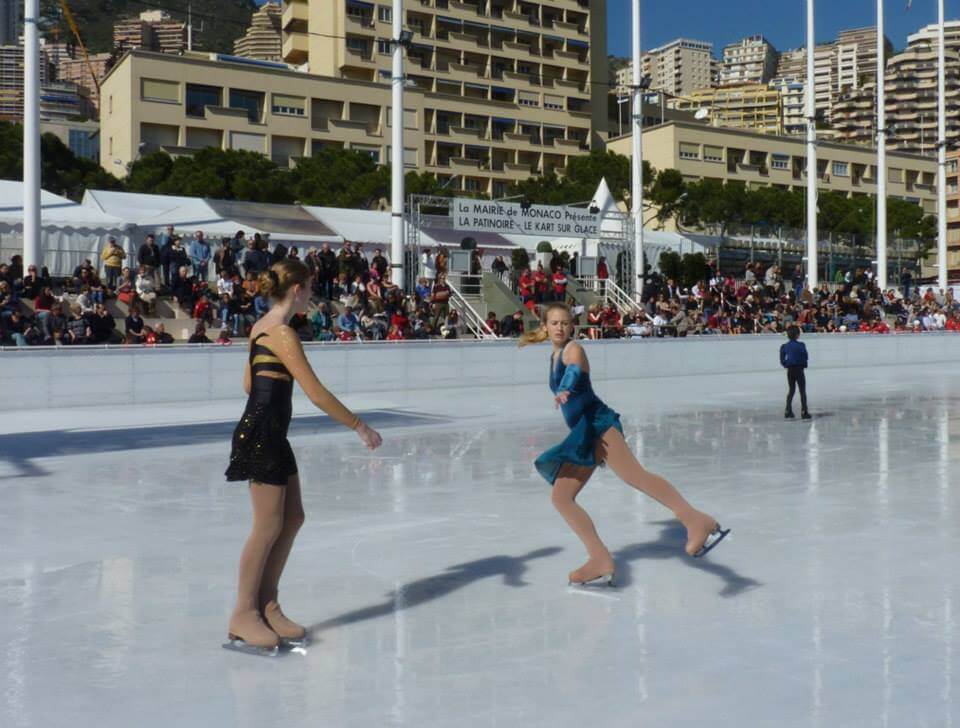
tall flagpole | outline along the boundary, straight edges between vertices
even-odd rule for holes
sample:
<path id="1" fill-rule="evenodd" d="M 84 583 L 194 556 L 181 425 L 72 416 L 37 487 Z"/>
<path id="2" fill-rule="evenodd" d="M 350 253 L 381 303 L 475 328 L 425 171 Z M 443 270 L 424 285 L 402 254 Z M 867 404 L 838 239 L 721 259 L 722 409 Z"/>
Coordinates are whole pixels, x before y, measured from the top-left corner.
<path id="1" fill-rule="evenodd" d="M 39 14 L 39 0 L 26 0 L 24 19 L 24 112 L 23 135 L 23 193 L 24 197 L 23 240 L 23 269 L 25 274 L 29 266 L 35 265 L 39 269 L 43 264 L 40 238 L 41 210 L 40 204 L 41 196 L 39 101 L 40 67 L 38 26 Z"/>
<path id="2" fill-rule="evenodd" d="M 818 285 L 818 266 L 817 197 L 818 171 L 816 143 L 816 115 L 814 82 L 815 76 L 815 63 L 814 0 L 807 0 L 807 70 L 806 103 L 807 129 L 807 270 L 809 288 L 812 292 Z"/>
<path id="3" fill-rule="evenodd" d="M 885 97 L 885 37 L 884 0 L 877 0 L 877 93 L 877 215 L 876 234 L 877 256 L 877 275 L 878 285 L 881 291 L 886 290 L 888 283 L 887 256 L 887 140 Z"/>
<path id="4" fill-rule="evenodd" d="M 403 46 L 401 42 L 401 35 L 403 31 L 403 0 L 393 0 L 392 32 L 393 36 L 391 121 L 392 127 L 391 144 L 391 262 L 392 281 L 402 289 L 407 289 L 404 274 L 404 231 L 405 180 L 404 153 L 404 89 Z"/>
<path id="5" fill-rule="evenodd" d="M 633 73 L 632 96 L 632 182 L 631 196 L 634 231 L 634 249 L 635 275 L 633 283 L 633 291 L 638 302 L 642 294 L 643 276 L 645 272 L 644 256 L 643 203 L 642 102 L 642 91 L 641 87 L 642 73 L 640 0 L 632 0 L 632 57 Z"/>
<path id="6" fill-rule="evenodd" d="M 938 214 L 938 287 L 945 291 L 948 284 L 947 249 L 946 163 L 946 103 L 945 80 L 945 21 L 944 0 L 939 0 L 938 51 L 938 145 Z"/>

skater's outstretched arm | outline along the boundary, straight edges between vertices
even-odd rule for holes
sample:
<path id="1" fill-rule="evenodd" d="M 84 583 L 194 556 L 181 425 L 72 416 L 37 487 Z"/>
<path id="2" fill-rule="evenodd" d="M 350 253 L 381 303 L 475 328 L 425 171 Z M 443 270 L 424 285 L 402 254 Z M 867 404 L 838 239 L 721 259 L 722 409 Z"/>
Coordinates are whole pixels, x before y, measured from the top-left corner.
<path id="1" fill-rule="evenodd" d="M 366 426 L 357 414 L 352 412 L 322 385 L 305 356 L 301 341 L 293 329 L 286 325 L 276 327 L 275 333 L 270 336 L 271 348 L 300 386 L 313 404 L 339 423 L 358 432 L 365 444 L 372 449 L 378 447 L 382 441 L 378 433 Z"/>
<path id="2" fill-rule="evenodd" d="M 583 346 L 572 340 L 564 349 L 561 355 L 564 364 L 567 368 L 564 377 L 561 381 L 559 390 L 554 398 L 558 407 L 566 404 L 577 380 L 581 374 L 589 373 L 589 364 Z"/>

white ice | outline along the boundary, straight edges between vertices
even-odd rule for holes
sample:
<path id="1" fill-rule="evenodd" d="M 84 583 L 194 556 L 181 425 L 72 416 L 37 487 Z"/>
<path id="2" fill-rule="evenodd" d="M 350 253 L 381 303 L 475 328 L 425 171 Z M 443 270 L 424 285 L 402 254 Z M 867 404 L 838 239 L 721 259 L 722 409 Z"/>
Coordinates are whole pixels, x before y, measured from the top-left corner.
<path id="1" fill-rule="evenodd" d="M 620 588 L 586 593 L 566 587 L 566 573 L 584 561 L 583 549 L 551 507 L 548 488 L 531 469 L 534 455 L 560 439 L 565 429 L 545 386 L 350 400 L 382 431 L 386 445 L 373 455 L 361 449 L 355 437 L 300 407 L 291 438 L 299 459 L 307 517 L 281 587 L 286 614 L 311 626 L 316 639 L 305 654 L 266 659 L 221 650 L 234 594 L 236 561 L 250 521 L 246 487 L 222 481 L 230 431 L 243 403 L 52 411 L 6 416 L 0 435 L 0 727 L 363 726 L 554 728 L 558 726 L 950 726 L 960 722 L 960 686 L 954 666 L 960 608 L 956 556 L 960 548 L 956 393 L 960 375 L 939 367 L 810 371 L 812 422 L 782 420 L 783 374 L 604 382 L 600 394 L 623 415 L 627 437 L 646 466 L 667 476 L 694 502 L 733 529 L 732 536 L 701 562 L 683 556 L 683 532 L 664 509 L 599 470 L 581 498 L 616 557 Z"/>

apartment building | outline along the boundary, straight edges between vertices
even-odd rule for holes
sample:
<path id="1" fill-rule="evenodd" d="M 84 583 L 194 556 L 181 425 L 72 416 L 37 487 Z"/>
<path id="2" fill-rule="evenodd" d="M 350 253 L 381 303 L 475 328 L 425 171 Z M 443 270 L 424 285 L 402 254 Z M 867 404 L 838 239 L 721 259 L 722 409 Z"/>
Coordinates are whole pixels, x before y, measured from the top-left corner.
<path id="1" fill-rule="evenodd" d="M 199 53 L 163 54 L 137 50 L 126 54 L 103 80 L 101 112 L 101 166 L 121 177 L 139 154 L 162 148 L 173 154 L 189 154 L 206 147 L 253 150 L 285 164 L 327 146 L 356 149 L 383 163 L 390 159 L 391 87 L 377 82 L 319 76 L 290 69 L 286 65 Z M 405 164 L 412 169 L 431 172 L 453 189 L 503 196 L 510 184 L 535 174 L 562 173 L 570 157 L 589 151 L 591 113 L 491 101 L 480 96 L 455 97 L 414 87 L 405 93 Z M 608 112 L 606 93 L 602 110 Z"/>
<path id="2" fill-rule="evenodd" d="M 947 162 L 947 239 L 948 244 L 947 261 L 950 279 L 956 277 L 960 272 L 960 151 L 955 150 L 948 153 Z"/>
<path id="3" fill-rule="evenodd" d="M 655 91 L 661 90 L 673 95 L 687 95 L 695 91 L 714 86 L 713 75 L 715 60 L 713 56 L 713 44 L 709 42 L 680 38 L 645 53 L 642 58 L 643 73 L 651 79 L 650 90 Z M 617 94 L 621 96 L 629 95 L 633 81 L 632 64 L 617 71 Z"/>
<path id="4" fill-rule="evenodd" d="M 748 84 L 767 84 L 773 77 L 777 69 L 778 53 L 772 44 L 761 35 L 754 35 L 727 46 L 723 49 L 723 61 L 720 70 L 719 83 L 720 87 L 741 86 Z"/>
<path id="5" fill-rule="evenodd" d="M 456 109 L 461 100 L 471 103 L 487 103 L 501 109 L 541 109 L 540 122 L 589 131 L 588 144 L 602 146 L 607 114 L 606 0 L 556 0 L 540 3 L 523 0 L 421 0 L 407 5 L 404 25 L 415 35 L 407 54 L 406 75 L 410 83 L 426 93 L 448 97 L 447 108 Z M 374 83 L 389 83 L 391 72 L 392 5 L 388 2 L 373 3 L 356 0 L 334 0 L 327 2 L 289 1 L 283 6 L 283 59 L 288 63 L 305 66 L 311 74 Z"/>
<path id="6" fill-rule="evenodd" d="M 774 185 L 790 189 L 805 189 L 807 184 L 805 143 L 803 139 L 789 136 L 776 136 L 732 129 L 723 129 L 679 122 L 670 122 L 644 131 L 644 158 L 657 169 L 677 169 L 689 181 L 712 179 L 728 182 L 741 182 L 751 187 Z M 818 144 L 817 185 L 823 191 L 839 192 L 850 195 L 876 195 L 876 150 L 854 145 L 822 142 Z M 895 152 L 888 155 L 888 194 L 920 205 L 926 213 L 936 214 L 936 161 L 929 158 Z M 631 156 L 631 138 L 628 134 L 610 141 L 608 148 L 620 154 Z"/>
<path id="7" fill-rule="evenodd" d="M 153 50 L 165 53 L 178 53 L 187 49 L 188 32 L 186 23 L 171 18 L 169 14 L 162 10 L 153 10 L 140 13 L 139 16 L 123 19 L 114 24 L 114 45 L 126 50 L 141 49 Z M 198 30 L 194 28 L 192 32 L 192 47 L 196 49 L 200 47 Z"/>
<path id="8" fill-rule="evenodd" d="M 24 3 L 23 0 L 0 0 L 0 46 L 16 45 L 22 31 L 22 15 Z"/>
<path id="9" fill-rule="evenodd" d="M 38 58 L 40 75 L 39 113 L 41 121 L 52 121 L 80 117 L 89 118 L 93 111 L 89 100 L 83 92 L 76 84 L 59 82 L 54 80 L 47 50 L 42 44 Z M 0 46 L 0 120 L 19 122 L 23 120 L 24 110 L 24 49 L 21 45 Z"/>
<path id="10" fill-rule="evenodd" d="M 679 110 L 694 112 L 705 110 L 709 115 L 709 123 L 714 126 L 753 130 L 761 133 L 776 134 L 783 134 L 783 96 L 778 88 L 770 88 L 767 84 L 757 83 L 738 86 L 721 87 L 696 91 L 687 96 L 670 100 L 670 105 Z"/>
<path id="11" fill-rule="evenodd" d="M 88 60 L 81 57 L 66 58 L 57 63 L 56 72 L 58 81 L 76 84 L 81 89 L 81 93 L 88 98 L 95 109 L 99 107 L 99 97 L 97 93 L 97 82 L 101 81 L 106 74 L 110 53 L 102 53 L 98 54 L 90 54 Z M 96 83 L 93 76 L 96 75 Z"/>
<path id="12" fill-rule="evenodd" d="M 769 85 L 770 89 L 776 91 L 780 96 L 783 134 L 806 134 L 806 85 L 803 78 L 787 76 L 774 78 Z"/>
<path id="13" fill-rule="evenodd" d="M 278 3 L 267 2 L 252 16 L 250 25 L 243 37 L 234 42 L 234 55 L 260 60 L 280 62 L 282 59 L 282 38 L 281 29 L 282 9 Z"/>
<path id="14" fill-rule="evenodd" d="M 889 148 L 913 154 L 935 155 L 938 135 L 937 48 L 924 39 L 916 42 L 901 53 L 891 58 L 887 63 L 885 84 Z M 841 96 L 835 107 L 835 127 L 838 139 L 851 143 L 872 144 L 875 136 L 875 106 L 876 86 L 872 81 L 860 89 L 849 91 Z M 951 48 L 948 43 L 946 58 L 947 139 L 950 143 L 960 141 L 960 45 Z"/>

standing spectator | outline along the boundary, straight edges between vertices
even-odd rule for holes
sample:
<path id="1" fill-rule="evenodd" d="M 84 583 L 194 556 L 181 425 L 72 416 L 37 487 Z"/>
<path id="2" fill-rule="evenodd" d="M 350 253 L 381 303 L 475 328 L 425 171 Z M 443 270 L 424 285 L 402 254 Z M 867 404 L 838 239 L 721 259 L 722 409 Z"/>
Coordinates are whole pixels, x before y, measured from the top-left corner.
<path id="1" fill-rule="evenodd" d="M 232 238 L 230 238 L 229 246 L 235 260 L 239 260 L 239 256 L 245 250 L 245 234 L 243 230 L 238 230 Z"/>
<path id="2" fill-rule="evenodd" d="M 242 254 L 241 262 L 245 276 L 252 274 L 256 277 L 268 267 L 265 262 L 265 257 L 263 252 L 257 248 L 255 240 L 247 240 L 247 248 Z"/>
<path id="3" fill-rule="evenodd" d="M 156 244 L 154 234 L 147 234 L 145 243 L 141 245 L 138 251 L 138 262 L 145 270 L 145 275 L 154 279 L 154 288 L 158 288 L 162 282 L 159 270 L 160 266 L 160 250 Z"/>
<path id="4" fill-rule="evenodd" d="M 187 252 L 183 246 L 182 240 L 179 236 L 175 236 L 171 239 L 170 248 L 167 254 L 167 276 L 168 286 L 172 289 L 175 284 L 179 271 L 181 267 L 191 265 Z"/>
<path id="5" fill-rule="evenodd" d="M 524 305 L 529 307 L 535 300 L 535 284 L 533 276 L 529 268 L 524 268 L 520 275 L 518 283 L 518 290 L 521 301 Z"/>
<path id="6" fill-rule="evenodd" d="M 115 238 L 111 236 L 108 239 L 107 245 L 101 253 L 101 258 L 103 262 L 107 287 L 112 293 L 116 288 L 117 282 L 120 276 L 126 254 L 122 247 L 118 245 Z"/>
<path id="7" fill-rule="evenodd" d="M 431 288 L 436 277 L 436 266 L 432 250 L 427 247 L 421 255 L 421 266 L 423 276 L 427 281 Z"/>
<path id="8" fill-rule="evenodd" d="M 354 258 L 351 243 L 346 241 L 337 257 L 338 269 L 338 276 L 341 280 L 352 281 L 356 274 L 354 268 Z"/>
<path id="9" fill-rule="evenodd" d="M 609 279 L 609 270 L 604 256 L 599 256 L 597 263 L 597 278 L 602 281 Z"/>
<path id="10" fill-rule="evenodd" d="M 471 252 L 470 273 L 471 279 L 468 286 L 464 287 L 473 295 L 479 295 L 481 291 L 483 270 L 482 255 L 481 251 L 475 250 Z"/>
<path id="11" fill-rule="evenodd" d="M 448 268 L 448 254 L 443 246 L 438 246 L 438 250 L 434 259 L 435 263 L 437 278 L 441 275 L 447 276 Z"/>
<path id="12" fill-rule="evenodd" d="M 195 275 L 202 281 L 206 282 L 209 280 L 208 275 L 208 268 L 211 255 L 210 245 L 205 240 L 203 231 L 197 229 L 188 249 L 188 254 L 193 265 Z"/>
<path id="13" fill-rule="evenodd" d="M 338 263 L 336 254 L 330 248 L 329 243 L 323 243 L 318 258 L 318 278 L 320 286 L 320 296 L 328 300 L 333 300 L 334 296 L 333 292 L 334 284 L 338 274 Z"/>
<path id="14" fill-rule="evenodd" d="M 172 284 L 173 273 L 178 266 L 173 267 L 171 263 L 171 251 L 173 247 L 175 236 L 173 230 L 173 226 L 167 226 L 166 230 L 158 236 L 157 242 L 160 252 L 159 254 L 162 283 L 165 289 L 169 290 Z"/>
<path id="15" fill-rule="evenodd" d="M 449 287 L 446 283 L 446 275 L 438 271 L 437 278 L 431 294 L 431 299 L 433 319 L 432 324 L 435 329 L 439 329 L 440 325 L 445 321 L 449 313 L 449 302 L 451 295 L 451 291 Z"/>
<path id="16" fill-rule="evenodd" d="M 910 298 L 912 281 L 913 277 L 909 268 L 905 268 L 901 274 L 901 284 L 903 288 L 903 295 L 904 299 L 909 300 Z"/>
<path id="17" fill-rule="evenodd" d="M 566 293 L 568 282 L 567 276 L 562 267 L 558 266 L 551 276 L 551 283 L 553 291 L 553 300 L 560 302 L 566 302 Z"/>
<path id="18" fill-rule="evenodd" d="M 491 265 L 491 269 L 502 281 L 506 281 L 509 269 L 502 256 L 497 256 Z"/>
<path id="19" fill-rule="evenodd" d="M 369 273 L 370 267 L 365 254 L 362 249 L 362 243 L 356 243 L 354 253 L 354 273 L 365 276 Z"/>
<path id="20" fill-rule="evenodd" d="M 382 278 L 385 276 L 388 266 L 388 261 L 384 256 L 381 249 L 376 249 L 374 256 L 370 263 L 370 268 L 378 273 L 378 277 Z"/>
<path id="21" fill-rule="evenodd" d="M 227 273 L 233 269 L 235 262 L 234 254 L 230 246 L 232 239 L 224 236 L 221 240 L 221 244 L 214 255 L 215 273 L 219 277 Z"/>

